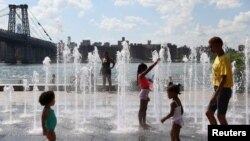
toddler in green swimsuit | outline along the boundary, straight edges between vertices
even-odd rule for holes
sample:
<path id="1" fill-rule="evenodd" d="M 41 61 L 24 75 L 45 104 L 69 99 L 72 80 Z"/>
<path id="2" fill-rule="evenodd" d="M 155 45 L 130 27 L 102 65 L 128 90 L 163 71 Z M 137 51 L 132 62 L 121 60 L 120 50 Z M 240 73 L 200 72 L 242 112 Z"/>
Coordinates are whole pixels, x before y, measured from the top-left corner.
<path id="1" fill-rule="evenodd" d="M 40 104 L 44 107 L 42 115 L 42 121 L 43 135 L 47 137 L 48 141 L 54 141 L 56 140 L 56 136 L 55 131 L 54 132 L 57 122 L 57 120 L 53 109 L 51 109 L 51 105 L 52 107 L 55 103 L 55 95 L 53 91 L 46 91 L 48 92 L 44 92 L 40 95 L 39 100 Z"/>

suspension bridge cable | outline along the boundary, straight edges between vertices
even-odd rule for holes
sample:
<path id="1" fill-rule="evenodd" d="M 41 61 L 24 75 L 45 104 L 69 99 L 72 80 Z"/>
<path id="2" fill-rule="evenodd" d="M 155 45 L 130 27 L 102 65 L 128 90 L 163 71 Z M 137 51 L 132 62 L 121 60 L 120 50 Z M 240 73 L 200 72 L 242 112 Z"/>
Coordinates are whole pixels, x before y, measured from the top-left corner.
<path id="1" fill-rule="evenodd" d="M 36 29 L 37 28 L 32 27 L 34 26 L 30 24 L 30 29 L 33 31 L 29 33 L 31 33 L 35 34 L 37 38 L 44 39 L 45 39 L 43 36 L 42 37 L 40 33 L 39 35 Z"/>
<path id="2" fill-rule="evenodd" d="M 8 7 L 6 7 L 2 9 L 1 8 L 0 12 L 5 12 L 3 11 L 8 10 Z"/>
<path id="3" fill-rule="evenodd" d="M 16 12 L 16 14 L 19 20 L 20 19 L 23 25 L 24 22 L 19 14 Z M 34 30 L 32 27 L 30 28 Z"/>
<path id="4" fill-rule="evenodd" d="M 0 15 L 0 18 L 5 16 L 8 15 L 9 15 L 9 13 L 5 13 L 5 14 Z"/>
<path id="5" fill-rule="evenodd" d="M 30 18 L 35 26 L 36 26 L 40 34 L 45 38 L 44 35 L 39 29 L 42 27 L 39 27 L 39 24 L 35 24 L 37 23 L 34 21 L 35 18 L 31 12 L 29 10 L 30 16 L 31 14 Z M 45 35 L 47 36 L 46 33 Z M 34 19 L 33 20 L 33 18 L 34 18 Z M 44 29 L 42 29 L 42 30 L 43 30 Z M 46 40 L 47 39 L 45 39 L 45 40 Z"/>
<path id="6" fill-rule="evenodd" d="M 28 10 L 32 17 L 33 16 L 34 17 L 38 24 L 43 30 L 43 31 L 45 34 L 50 40 L 51 41 L 52 41 L 51 37 L 49 35 L 41 24 L 38 20 L 32 13 L 30 10 Z"/>
<path id="7" fill-rule="evenodd" d="M 24 22 L 19 14 L 16 12 L 17 17 L 21 20 L 22 24 L 24 23 Z M 46 38 L 41 34 L 40 33 L 40 37 L 36 35 L 38 37 L 44 40 L 46 40 Z M 31 26 L 31 30 L 32 28 L 34 32 L 35 31 L 36 33 L 36 30 L 34 30 L 31 24 L 30 28 Z M 39 31 L 39 30 L 38 29 L 38 31 Z"/>
<path id="8" fill-rule="evenodd" d="M 30 18 L 35 27 L 35 29 L 37 29 L 40 34 L 43 38 L 44 39 L 46 40 L 46 38 L 39 29 L 40 28 L 35 22 L 31 16 Z"/>

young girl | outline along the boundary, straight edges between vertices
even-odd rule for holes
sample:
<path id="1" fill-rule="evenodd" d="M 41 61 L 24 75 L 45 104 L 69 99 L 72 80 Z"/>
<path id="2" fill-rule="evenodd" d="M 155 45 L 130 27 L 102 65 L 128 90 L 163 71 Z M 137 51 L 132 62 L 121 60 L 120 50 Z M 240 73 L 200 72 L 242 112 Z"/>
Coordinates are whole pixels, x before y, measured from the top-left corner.
<path id="1" fill-rule="evenodd" d="M 172 127 L 170 135 L 171 135 L 171 141 L 180 141 L 179 135 L 181 127 L 183 126 L 183 120 L 182 116 L 184 111 L 183 112 L 183 108 L 180 99 L 178 98 L 178 94 L 180 94 L 180 85 L 170 84 L 167 90 L 168 96 L 169 99 L 173 99 L 170 106 L 171 106 L 170 113 L 165 117 L 160 120 L 162 121 L 160 122 L 165 123 L 163 122 L 171 117 L 172 117 L 173 124 Z"/>
<path id="2" fill-rule="evenodd" d="M 50 107 L 54 105 L 55 103 L 55 95 L 53 91 L 47 91 L 49 92 L 44 92 L 40 95 L 39 100 L 40 104 L 44 107 L 42 115 L 42 121 L 43 135 L 47 137 L 48 141 L 55 141 L 56 139 L 56 135 L 54 131 L 55 127 L 56 127 L 57 121 L 54 111 Z"/>
<path id="3" fill-rule="evenodd" d="M 139 123 L 140 127 L 145 128 L 149 127 L 150 126 L 146 124 L 146 112 L 148 103 L 150 100 L 148 96 L 150 89 L 150 84 L 151 82 L 145 77 L 148 72 L 153 69 L 153 68 L 160 60 L 159 58 L 156 62 L 149 67 L 147 67 L 147 65 L 143 63 L 139 64 L 137 72 L 137 83 L 140 87 L 141 90 L 139 94 L 140 98 L 140 107 L 138 115 Z"/>

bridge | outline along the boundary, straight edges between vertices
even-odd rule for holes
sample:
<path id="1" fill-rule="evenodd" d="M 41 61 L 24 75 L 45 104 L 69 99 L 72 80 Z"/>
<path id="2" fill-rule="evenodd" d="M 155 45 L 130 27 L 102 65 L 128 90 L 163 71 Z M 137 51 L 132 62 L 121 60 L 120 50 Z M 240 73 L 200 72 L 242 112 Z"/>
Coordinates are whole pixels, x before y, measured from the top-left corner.
<path id="1" fill-rule="evenodd" d="M 8 29 L 0 29 L 0 62 L 5 63 L 21 63 L 25 64 L 38 63 L 42 63 L 44 57 L 49 56 L 53 62 L 55 60 L 57 48 L 55 43 L 53 43 L 51 38 L 42 25 L 33 15 L 28 9 L 28 5 L 24 4 L 25 5 L 9 5 L 8 7 L 9 11 L 5 14 L 1 15 L 6 8 L 0 11 L 0 18 L 5 17 L 3 16 L 8 16 Z M 29 16 L 32 21 L 35 28 L 34 34 L 36 32 L 36 36 L 31 36 L 33 32 L 31 32 L 30 27 Z M 20 24 L 17 24 L 16 20 L 21 20 Z M 37 33 L 40 33 L 40 38 L 38 38 Z M 21 15 L 17 12 L 21 9 Z M 35 32 L 40 29 L 43 31 Z"/>

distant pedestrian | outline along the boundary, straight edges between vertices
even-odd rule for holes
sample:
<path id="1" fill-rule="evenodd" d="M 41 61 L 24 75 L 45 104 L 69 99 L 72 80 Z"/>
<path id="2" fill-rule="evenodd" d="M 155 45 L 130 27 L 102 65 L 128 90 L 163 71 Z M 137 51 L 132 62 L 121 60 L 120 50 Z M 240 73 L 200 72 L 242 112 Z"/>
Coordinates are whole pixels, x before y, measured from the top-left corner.
<path id="1" fill-rule="evenodd" d="M 106 52 L 105 51 L 104 56 L 101 60 L 102 62 L 102 66 L 100 71 L 100 75 L 101 73 L 103 77 L 103 88 L 105 91 L 106 87 L 106 79 L 108 80 L 109 86 L 108 90 L 111 91 L 112 85 L 111 74 L 112 76 L 111 69 L 113 69 L 115 65 L 115 61 L 110 57 L 108 52 Z M 110 67 L 110 65 L 112 62 L 112 67 Z"/>
<path id="2" fill-rule="evenodd" d="M 54 84 L 55 84 L 56 78 L 55 74 L 52 74 L 52 78 L 51 83 Z"/>
<path id="3" fill-rule="evenodd" d="M 56 78 L 55 74 L 52 74 L 51 84 L 55 84 L 56 82 Z M 49 90 L 55 91 L 56 90 L 56 86 L 54 85 L 53 85 L 49 87 Z"/>

